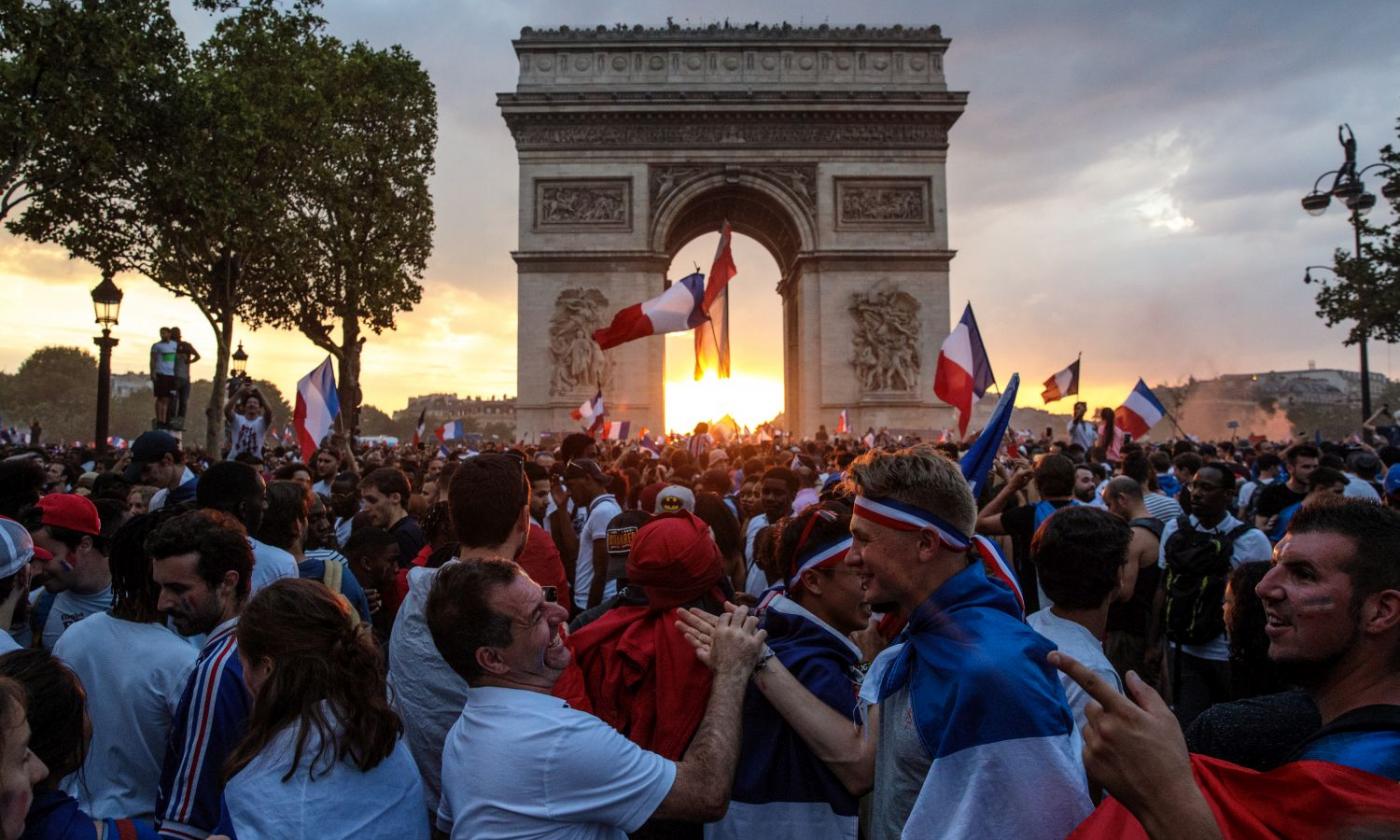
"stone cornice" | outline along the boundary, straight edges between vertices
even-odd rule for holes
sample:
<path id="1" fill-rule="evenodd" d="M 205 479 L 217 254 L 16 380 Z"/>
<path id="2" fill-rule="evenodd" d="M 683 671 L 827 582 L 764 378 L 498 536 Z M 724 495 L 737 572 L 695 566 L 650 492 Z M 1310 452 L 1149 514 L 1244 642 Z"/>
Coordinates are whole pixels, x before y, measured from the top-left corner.
<path id="1" fill-rule="evenodd" d="M 963 91 L 921 90 L 803 90 L 779 91 L 744 89 L 723 90 L 623 90 L 589 91 L 576 90 L 505 92 L 497 94 L 497 106 L 507 113 L 537 109 L 556 113 L 574 107 L 595 114 L 600 107 L 627 106 L 642 108 L 649 112 L 670 108 L 712 109 L 717 106 L 757 107 L 787 109 L 817 106 L 824 110 L 854 107 L 905 108 L 913 107 L 954 109 L 961 111 L 967 105 L 968 93 Z"/>
<path id="2" fill-rule="evenodd" d="M 726 22 L 690 27 L 671 23 L 664 27 L 617 24 L 612 26 L 576 27 L 562 26 L 555 29 L 522 28 L 519 38 L 512 41 L 517 50 L 524 48 L 566 46 L 590 46 L 600 44 L 630 44 L 661 43 L 666 44 L 796 42 L 806 45 L 827 42 L 837 43 L 868 42 L 884 45 L 899 44 L 924 44 L 946 47 L 949 42 L 938 25 L 871 27 L 865 25 L 835 26 L 795 26 L 786 22 L 766 25 L 758 23 L 736 25 Z"/>
<path id="3" fill-rule="evenodd" d="M 600 272 L 664 272 L 670 267 L 671 255 L 642 251 L 590 251 L 570 250 L 566 251 L 532 252 L 512 251 L 511 256 L 517 265 L 518 273 L 524 275 L 535 273 Z"/>

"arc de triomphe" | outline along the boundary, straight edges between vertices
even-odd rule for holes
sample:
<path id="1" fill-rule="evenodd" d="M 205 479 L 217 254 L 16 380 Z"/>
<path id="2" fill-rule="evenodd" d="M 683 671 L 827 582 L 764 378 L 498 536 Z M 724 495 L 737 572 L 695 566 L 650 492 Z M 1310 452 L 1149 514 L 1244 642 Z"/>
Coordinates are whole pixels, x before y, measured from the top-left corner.
<path id="1" fill-rule="evenodd" d="M 517 145 L 520 178 L 518 274 L 519 314 L 517 432 L 531 440 L 541 432 L 577 429 L 568 414 L 602 384 L 610 417 L 662 431 L 664 340 L 654 336 L 601 353 L 589 336 L 619 309 L 660 293 L 673 255 L 691 239 L 718 230 L 723 221 L 766 246 L 780 268 L 784 343 L 785 413 L 789 430 L 807 436 L 848 408 L 853 428 L 931 429 L 945 425 L 950 411 L 932 396 L 933 362 L 949 325 L 946 163 L 949 129 L 965 108 L 967 93 L 947 91 L 942 60 L 949 43 L 938 28 L 804 28 L 785 25 L 526 30 L 513 42 L 520 66 L 516 91 L 498 95 L 498 104 Z"/>

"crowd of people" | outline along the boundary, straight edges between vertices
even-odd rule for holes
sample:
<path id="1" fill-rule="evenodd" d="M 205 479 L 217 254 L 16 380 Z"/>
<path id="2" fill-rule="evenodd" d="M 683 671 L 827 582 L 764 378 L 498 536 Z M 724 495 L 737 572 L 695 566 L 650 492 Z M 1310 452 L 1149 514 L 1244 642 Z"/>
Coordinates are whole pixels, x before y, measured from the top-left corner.
<path id="1" fill-rule="evenodd" d="M 965 443 L 888 438 L 729 439 L 710 432 L 625 443 L 572 434 L 553 446 L 487 444 L 481 452 L 355 445 L 334 434 L 310 454 L 265 444 L 266 402 L 240 389 L 228 410 L 239 424 L 230 456 L 213 462 L 161 429 L 144 433 L 121 453 L 13 446 L 0 453 L 0 651 L 0 838 L 757 838 L 1180 838 L 1397 836 L 1400 816 L 1400 449 L 1390 445 L 1115 440 L 1111 416 L 1094 429 L 1079 407 L 1063 433 L 1007 444 L 989 475 L 967 475 Z"/>

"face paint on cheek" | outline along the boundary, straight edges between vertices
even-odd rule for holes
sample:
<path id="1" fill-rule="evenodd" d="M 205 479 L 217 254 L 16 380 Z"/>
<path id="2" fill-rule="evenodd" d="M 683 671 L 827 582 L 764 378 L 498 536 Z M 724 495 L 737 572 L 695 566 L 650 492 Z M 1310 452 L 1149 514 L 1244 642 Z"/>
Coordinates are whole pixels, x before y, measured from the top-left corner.
<path id="1" fill-rule="evenodd" d="M 1322 595 L 1300 600 L 1295 610 L 1299 614 L 1306 613 L 1317 614 L 1329 612 L 1335 610 L 1338 605 L 1337 599 L 1331 596 Z"/>

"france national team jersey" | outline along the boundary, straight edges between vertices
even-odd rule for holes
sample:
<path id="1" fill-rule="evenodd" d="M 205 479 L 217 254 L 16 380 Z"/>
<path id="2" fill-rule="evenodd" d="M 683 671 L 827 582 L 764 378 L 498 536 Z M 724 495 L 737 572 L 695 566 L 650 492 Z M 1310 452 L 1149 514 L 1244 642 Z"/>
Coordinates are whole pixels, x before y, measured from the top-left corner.
<path id="1" fill-rule="evenodd" d="M 237 617 L 218 626 L 207 638 L 177 708 L 162 769 L 156 811 L 160 836 L 169 840 L 204 840 L 219 823 L 224 765 L 232 749 L 245 735 L 252 700 L 245 686 L 235 636 Z"/>

